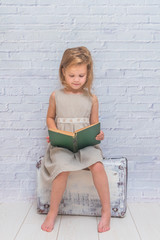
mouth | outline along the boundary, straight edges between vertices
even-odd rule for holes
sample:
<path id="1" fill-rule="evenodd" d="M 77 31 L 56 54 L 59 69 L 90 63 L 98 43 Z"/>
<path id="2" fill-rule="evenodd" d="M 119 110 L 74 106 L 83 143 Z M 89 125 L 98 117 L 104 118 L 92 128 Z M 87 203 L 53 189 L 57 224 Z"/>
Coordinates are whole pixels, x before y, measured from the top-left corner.
<path id="1" fill-rule="evenodd" d="M 72 85 L 76 86 L 80 86 L 80 84 L 78 83 L 72 83 Z"/>

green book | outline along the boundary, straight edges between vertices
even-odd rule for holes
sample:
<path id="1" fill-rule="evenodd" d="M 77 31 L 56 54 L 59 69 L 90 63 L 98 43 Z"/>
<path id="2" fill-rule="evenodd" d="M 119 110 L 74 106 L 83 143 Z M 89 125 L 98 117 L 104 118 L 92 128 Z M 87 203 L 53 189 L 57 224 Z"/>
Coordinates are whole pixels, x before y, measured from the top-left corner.
<path id="1" fill-rule="evenodd" d="M 79 150 L 88 146 L 92 146 L 100 143 L 101 142 L 95 139 L 96 137 L 100 132 L 100 124 L 98 121 L 98 123 L 90 125 L 84 128 L 78 130 L 73 133 L 71 132 L 64 131 L 58 130 L 54 130 L 50 129 L 48 130 L 49 134 L 50 142 L 52 146 L 63 147 L 61 148 L 66 148 L 75 153 L 76 152 Z"/>

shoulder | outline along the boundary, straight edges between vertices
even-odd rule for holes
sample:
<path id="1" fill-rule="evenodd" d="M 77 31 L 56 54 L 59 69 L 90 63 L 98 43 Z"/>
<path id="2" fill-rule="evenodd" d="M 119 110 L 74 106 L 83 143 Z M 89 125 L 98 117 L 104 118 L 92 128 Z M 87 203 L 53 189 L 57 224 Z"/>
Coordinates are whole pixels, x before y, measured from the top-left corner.
<path id="1" fill-rule="evenodd" d="M 87 92 L 89 91 L 84 91 L 84 96 L 87 96 L 90 100 L 92 103 L 93 104 L 98 103 L 98 99 L 96 95 L 94 94 L 91 95 Z"/>
<path id="2" fill-rule="evenodd" d="M 53 91 L 50 96 L 50 100 L 54 100 L 55 98 L 55 91 Z"/>
<path id="3" fill-rule="evenodd" d="M 53 91 L 50 96 L 49 101 L 50 106 L 51 105 L 55 105 L 56 100 L 56 96 L 54 95 L 56 95 L 56 91 Z"/>
<path id="4" fill-rule="evenodd" d="M 55 105 L 62 97 L 63 99 L 64 94 L 63 91 L 64 93 L 63 89 L 57 89 L 53 91 L 50 96 L 50 103 L 54 103 Z"/>
<path id="5" fill-rule="evenodd" d="M 58 95 L 62 92 L 62 89 L 57 89 L 51 93 L 50 98 L 50 99 L 55 100 L 55 99 L 57 96 Z"/>
<path id="6" fill-rule="evenodd" d="M 94 104 L 98 104 L 98 99 L 96 95 L 92 95 L 92 102 L 93 106 Z"/>

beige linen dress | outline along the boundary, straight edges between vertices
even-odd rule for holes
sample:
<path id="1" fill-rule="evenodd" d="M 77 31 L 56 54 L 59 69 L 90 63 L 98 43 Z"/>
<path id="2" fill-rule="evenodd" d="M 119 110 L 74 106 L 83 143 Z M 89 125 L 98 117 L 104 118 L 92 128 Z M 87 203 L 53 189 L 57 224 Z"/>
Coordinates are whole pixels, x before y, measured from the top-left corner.
<path id="1" fill-rule="evenodd" d="M 49 142 L 46 153 L 42 161 L 41 170 L 41 174 L 42 178 L 46 183 L 50 183 L 54 180 L 56 176 L 62 172 L 69 171 L 74 171 L 84 169 L 97 162 L 102 162 L 103 158 L 101 149 L 98 145 L 94 146 L 90 146 L 82 149 L 75 153 L 74 153 L 67 149 L 58 147 L 53 147 Z M 89 121 L 92 107 L 92 98 L 87 92 L 80 94 L 67 93 L 62 89 L 55 91 L 56 111 L 56 117 L 55 121 L 58 129 L 73 132 L 79 129 L 90 125 Z"/>

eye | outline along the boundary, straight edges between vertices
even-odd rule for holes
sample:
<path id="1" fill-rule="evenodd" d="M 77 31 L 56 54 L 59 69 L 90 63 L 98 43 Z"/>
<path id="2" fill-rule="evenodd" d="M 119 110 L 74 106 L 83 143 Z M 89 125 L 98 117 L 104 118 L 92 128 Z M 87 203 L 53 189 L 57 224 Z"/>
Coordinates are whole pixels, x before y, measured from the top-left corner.
<path id="1" fill-rule="evenodd" d="M 69 75 L 69 77 L 73 78 L 75 76 L 73 75 Z"/>
<path id="2" fill-rule="evenodd" d="M 86 75 L 79 75 L 80 78 L 82 78 Z"/>

